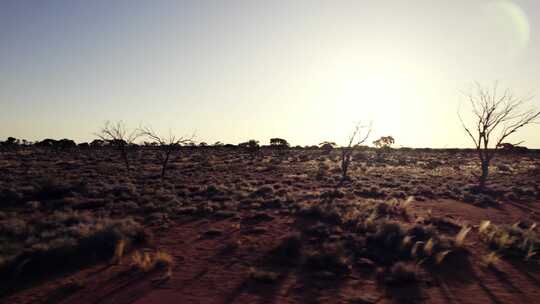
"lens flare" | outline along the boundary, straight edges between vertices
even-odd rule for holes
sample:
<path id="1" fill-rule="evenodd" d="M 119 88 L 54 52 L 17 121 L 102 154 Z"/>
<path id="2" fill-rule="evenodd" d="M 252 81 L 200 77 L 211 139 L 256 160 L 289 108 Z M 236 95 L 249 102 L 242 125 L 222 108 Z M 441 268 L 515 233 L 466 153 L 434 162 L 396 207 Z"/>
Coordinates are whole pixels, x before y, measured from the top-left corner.
<path id="1" fill-rule="evenodd" d="M 526 48 L 530 40 L 530 24 L 527 16 L 523 9 L 511 1 L 505 0 L 497 0 L 490 4 L 490 8 L 499 22 L 503 30 L 508 31 L 512 37 L 512 40 L 522 49 Z"/>

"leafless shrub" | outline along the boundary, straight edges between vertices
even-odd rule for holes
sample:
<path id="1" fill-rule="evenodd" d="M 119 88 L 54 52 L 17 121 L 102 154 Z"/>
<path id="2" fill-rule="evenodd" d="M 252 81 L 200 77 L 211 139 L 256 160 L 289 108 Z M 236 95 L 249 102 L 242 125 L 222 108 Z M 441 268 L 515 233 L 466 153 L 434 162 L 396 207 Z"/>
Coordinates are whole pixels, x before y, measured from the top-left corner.
<path id="1" fill-rule="evenodd" d="M 161 178 L 164 179 L 171 154 L 175 151 L 182 145 L 193 143 L 193 135 L 190 137 L 177 137 L 170 132 L 168 136 L 164 137 L 157 134 L 153 129 L 149 127 L 141 128 L 140 127 L 139 134 L 148 138 L 158 145 L 160 149 L 160 153 L 158 155 L 158 159 L 160 162 L 162 167 L 161 174 Z"/>
<path id="2" fill-rule="evenodd" d="M 501 148 L 503 141 L 523 127 L 537 122 L 540 116 L 540 112 L 533 108 L 526 110 L 521 110 L 521 107 L 533 98 L 531 96 L 521 97 L 516 97 L 509 88 L 500 93 L 496 82 L 493 88 L 484 87 L 476 82 L 474 90 L 466 95 L 471 105 L 474 116 L 476 121 L 473 127 L 466 126 L 461 116 L 458 112 L 462 125 L 468 135 L 474 143 L 478 156 L 481 168 L 481 174 L 478 176 L 479 180 L 479 188 L 484 189 L 488 177 L 490 164 L 497 150 Z M 493 134 L 499 132 L 498 138 Z"/>
<path id="3" fill-rule="evenodd" d="M 137 130 L 128 131 L 125 125 L 121 120 L 115 124 L 111 124 L 108 120 L 96 135 L 102 140 L 112 146 L 117 148 L 120 152 L 121 156 L 124 161 L 127 171 L 131 170 L 130 169 L 129 154 L 129 148 L 133 145 L 135 141 L 140 135 Z"/>
<path id="4" fill-rule="evenodd" d="M 352 161 L 352 157 L 353 148 L 357 147 L 364 143 L 370 135 L 371 131 L 371 125 L 367 126 L 364 126 L 360 124 L 357 124 L 352 134 L 349 139 L 349 142 L 347 146 L 342 148 L 341 159 L 340 158 L 341 164 L 341 180 L 339 184 L 341 185 L 344 181 L 348 179 L 348 170 L 350 165 Z M 363 129 L 367 129 L 367 132 L 362 137 L 361 133 Z M 355 139 L 359 140 L 355 143 Z"/>

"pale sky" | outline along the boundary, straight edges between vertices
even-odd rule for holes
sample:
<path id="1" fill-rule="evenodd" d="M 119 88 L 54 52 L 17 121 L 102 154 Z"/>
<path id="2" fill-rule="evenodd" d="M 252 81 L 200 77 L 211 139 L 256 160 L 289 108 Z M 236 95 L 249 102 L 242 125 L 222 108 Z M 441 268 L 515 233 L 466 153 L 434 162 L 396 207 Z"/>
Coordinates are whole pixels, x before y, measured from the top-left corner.
<path id="1" fill-rule="evenodd" d="M 511 87 L 517 95 L 537 94 L 530 104 L 540 108 L 540 1 L 437 0 L 381 1 L 232 1 L 139 1 L 133 0 L 49 1 L 1 0 L 0 5 L 0 138 L 11 136 L 33 140 L 47 138 L 68 138 L 87 142 L 106 120 L 122 120 L 129 126 L 150 125 L 160 133 L 170 130 L 179 135 L 196 133 L 199 141 L 236 143 L 253 138 L 265 143 L 272 137 L 286 138 L 292 145 L 309 145 L 328 140 L 344 143 L 357 121 L 372 122 L 373 130 L 370 142 L 383 135 L 394 135 L 397 147 L 472 147 L 460 125 L 457 113 L 460 102 L 466 110 L 462 94 L 473 80 L 490 85 L 497 79 L 502 87 Z M 517 134 L 512 141 L 525 140 L 525 146 L 540 148 L 540 125 L 534 125 Z"/>

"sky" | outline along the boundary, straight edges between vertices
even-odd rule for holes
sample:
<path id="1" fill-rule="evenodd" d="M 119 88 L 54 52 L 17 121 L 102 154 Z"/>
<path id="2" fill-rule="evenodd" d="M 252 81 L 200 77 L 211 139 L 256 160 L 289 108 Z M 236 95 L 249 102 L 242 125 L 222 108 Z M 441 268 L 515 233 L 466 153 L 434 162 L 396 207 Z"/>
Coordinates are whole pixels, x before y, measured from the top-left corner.
<path id="1" fill-rule="evenodd" d="M 312 145 L 327 140 L 344 144 L 357 123 L 372 124 L 370 142 L 381 136 L 393 135 L 397 147 L 473 147 L 461 126 L 457 113 L 461 111 L 466 123 L 472 122 L 464 95 L 475 80 L 487 86 L 498 80 L 500 88 L 509 87 L 518 96 L 537 95 L 528 105 L 540 108 L 540 2 L 536 0 L 511 1 L 503 0 L 315 1 L 240 1 L 82 0 L 50 1 L 2 0 L 0 4 L 0 138 L 11 136 L 33 140 L 48 138 L 70 138 L 79 142 L 92 140 L 105 121 L 122 121 L 130 128 L 148 125 L 161 134 L 196 135 L 198 141 L 236 143 L 255 138 L 265 144 L 272 137 L 284 138 L 294 145 Z M 508 140 L 515 142 L 524 140 L 527 147 L 540 148 L 540 125 L 531 125 Z"/>

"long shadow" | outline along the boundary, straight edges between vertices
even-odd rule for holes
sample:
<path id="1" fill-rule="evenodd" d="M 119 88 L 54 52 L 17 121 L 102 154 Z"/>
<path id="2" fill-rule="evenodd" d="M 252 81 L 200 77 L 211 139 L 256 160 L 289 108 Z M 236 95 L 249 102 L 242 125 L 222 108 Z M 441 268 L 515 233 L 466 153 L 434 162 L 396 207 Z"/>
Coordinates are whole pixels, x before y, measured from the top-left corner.
<path id="1" fill-rule="evenodd" d="M 287 278 L 289 277 L 292 271 L 292 268 L 283 268 L 277 273 L 279 273 L 276 280 L 271 282 L 258 282 L 250 277 L 246 278 L 224 298 L 223 304 L 227 304 L 234 303 L 236 299 L 244 293 L 249 293 L 257 295 L 259 299 L 257 303 L 263 304 L 267 304 L 278 303 L 277 298 L 278 294 Z"/>
<path id="2" fill-rule="evenodd" d="M 474 273 L 473 277 L 477 283 L 479 287 L 483 290 L 493 303 L 497 304 L 501 304 L 504 302 L 501 302 L 498 298 L 484 283 L 478 276 Z"/>
<path id="3" fill-rule="evenodd" d="M 426 301 L 426 296 L 422 292 L 419 282 L 412 282 L 407 284 L 399 285 L 394 285 L 386 286 L 382 287 L 384 292 L 385 296 L 394 300 L 398 303 L 422 303 Z"/>
<path id="4" fill-rule="evenodd" d="M 320 303 L 319 298 L 323 295 L 328 296 L 327 292 L 333 290 L 338 293 L 340 287 L 348 277 L 345 273 L 336 272 L 336 276 L 323 277 L 317 276 L 325 272 L 314 269 L 309 269 L 304 266 L 303 259 L 300 248 L 305 246 L 305 237 L 300 237 L 298 248 L 285 241 L 268 251 L 255 265 L 256 268 L 263 271 L 270 271 L 277 274 L 276 279 L 270 282 L 262 282 L 252 277 L 248 277 L 237 286 L 224 300 L 223 304 L 233 303 L 242 293 L 250 293 L 258 296 L 256 303 L 265 304 L 279 303 L 279 294 L 288 278 L 294 276 L 299 287 L 294 289 L 300 293 L 300 303 Z"/>
<path id="5" fill-rule="evenodd" d="M 437 275 L 434 275 L 434 278 L 437 284 L 437 286 L 441 286 L 440 290 L 443 297 L 446 302 L 452 304 L 457 303 L 454 296 L 452 292 L 446 284 L 446 282 Z"/>
<path id="6" fill-rule="evenodd" d="M 473 277 L 474 275 L 474 271 L 467 252 L 454 252 L 449 254 L 441 265 L 426 265 L 426 270 L 431 274 L 440 290 L 443 297 L 447 303 L 459 303 L 450 288 L 453 287 L 459 288 L 464 285 L 468 285 L 474 283 Z"/>
<path id="7" fill-rule="evenodd" d="M 426 270 L 449 286 L 461 286 L 470 284 L 474 282 L 473 278 L 475 275 L 467 252 L 459 252 L 450 252 L 441 265 L 427 265 Z"/>
<path id="8" fill-rule="evenodd" d="M 266 252 L 264 256 L 260 258 L 256 265 L 257 269 L 270 271 L 277 274 L 276 280 L 265 281 L 263 280 L 259 281 L 250 276 L 245 279 L 225 297 L 223 304 L 233 303 L 238 297 L 244 293 L 249 293 L 258 295 L 259 299 L 258 303 L 264 304 L 277 303 L 276 298 L 284 283 L 291 273 L 298 266 L 298 256 L 293 256 L 291 257 L 283 256 L 279 250 L 282 247 L 278 246 Z M 225 256 L 236 250 L 234 247 L 228 249 L 225 245 L 212 259 Z"/>
<path id="9" fill-rule="evenodd" d="M 524 212 L 525 212 L 531 216 L 531 218 L 533 218 L 536 220 L 540 220 L 540 216 L 538 214 L 540 211 L 529 207 L 522 204 L 511 202 L 505 202 L 519 209 Z"/>
<path id="10" fill-rule="evenodd" d="M 132 300 L 143 296 L 151 290 L 150 288 L 140 288 L 140 284 L 149 284 L 147 278 L 154 276 L 158 271 L 140 272 L 130 270 L 130 271 L 121 272 L 107 280 L 102 286 L 106 286 L 105 287 L 92 294 L 87 295 L 85 299 L 85 303 L 115 303 L 115 296 L 127 297 Z M 67 299 L 71 294 L 63 294 L 56 290 L 47 296 L 47 303 L 56 303 L 61 299 Z M 129 295 L 121 292 L 129 288 L 130 290 Z M 132 288 L 134 285 L 138 285 L 138 288 Z"/>
<path id="11" fill-rule="evenodd" d="M 324 279 L 317 277 L 315 273 L 304 271 L 300 269 L 297 273 L 297 275 L 299 286 L 299 290 L 301 290 L 301 298 L 300 303 L 308 303 L 313 304 L 322 303 L 320 299 L 323 295 L 329 296 L 325 292 L 331 291 L 335 292 L 337 296 L 341 287 L 346 282 L 347 276 L 345 275 L 338 275 L 328 279 Z"/>
<path id="12" fill-rule="evenodd" d="M 238 297 L 248 288 L 249 280 L 245 280 L 237 286 L 228 296 L 224 299 L 223 304 L 229 304 L 234 303 L 234 300 Z"/>
<path id="13" fill-rule="evenodd" d="M 468 254 L 464 256 L 458 255 L 454 256 L 449 256 L 449 260 L 441 266 L 430 269 L 438 280 L 440 284 L 446 286 L 446 285 L 458 288 L 461 286 L 475 283 L 480 287 L 493 303 L 499 304 L 503 303 L 499 299 L 475 272 L 468 258 Z M 453 303 L 455 302 L 448 290 L 444 290 L 443 295 L 448 302 Z"/>
<path id="14" fill-rule="evenodd" d="M 491 273 L 493 273 L 496 277 L 509 291 L 513 293 L 524 294 L 524 292 L 513 284 L 511 280 L 509 279 L 507 274 L 494 267 L 490 267 L 492 268 L 489 268 Z"/>
<path id="15" fill-rule="evenodd" d="M 534 276 L 530 273 L 530 270 L 537 272 L 540 272 L 540 266 L 531 264 L 532 263 L 528 263 L 518 260 L 508 260 L 510 264 L 522 274 L 530 281 L 538 287 L 536 288 L 540 288 L 540 280 Z"/>

